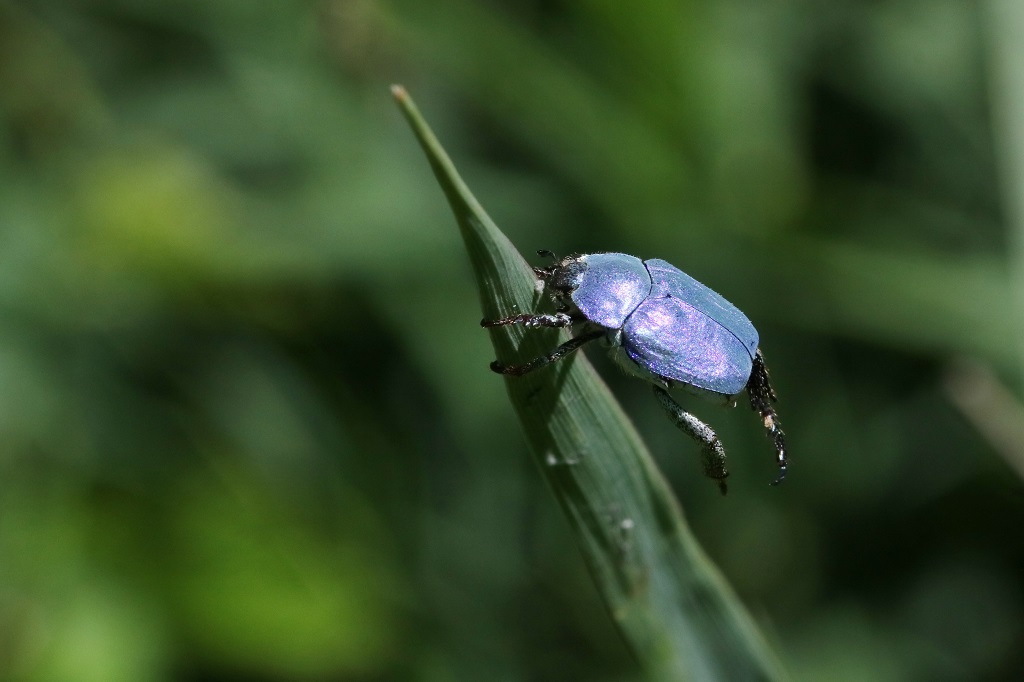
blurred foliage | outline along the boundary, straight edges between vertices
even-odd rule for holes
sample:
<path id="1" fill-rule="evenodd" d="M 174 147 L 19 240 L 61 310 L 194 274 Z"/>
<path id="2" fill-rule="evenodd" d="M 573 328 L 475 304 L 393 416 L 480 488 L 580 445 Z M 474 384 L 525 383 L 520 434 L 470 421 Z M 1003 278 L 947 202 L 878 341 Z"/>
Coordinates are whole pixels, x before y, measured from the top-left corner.
<path id="1" fill-rule="evenodd" d="M 692 408 L 716 428 L 732 454 L 730 496 L 724 500 L 699 474 L 694 449 L 662 415 L 644 388 L 590 352 L 656 453 L 708 552 L 770 634 L 797 680 L 1018 679 L 1024 675 L 1024 580 L 1022 445 L 985 421 L 1020 416 L 1024 176 L 1020 62 L 1006 37 L 1024 32 L 1023 12 L 1005 0 L 847 0 L 563 2 L 377 0 L 162 2 L 154 0 L 0 1 L 0 678 L 18 680 L 636 679 L 637 671 L 597 598 L 566 526 L 528 459 L 499 379 L 486 370 L 491 354 L 468 266 L 442 196 L 388 94 L 388 83 L 405 82 L 488 211 L 522 250 L 614 250 L 667 259 L 724 294 L 755 320 L 773 375 L 794 460 L 786 486 L 769 489 L 773 455 L 753 414 L 697 403 Z M 963 392 L 980 387 L 948 367 L 964 355 L 998 381 L 998 410 L 963 410 Z"/>

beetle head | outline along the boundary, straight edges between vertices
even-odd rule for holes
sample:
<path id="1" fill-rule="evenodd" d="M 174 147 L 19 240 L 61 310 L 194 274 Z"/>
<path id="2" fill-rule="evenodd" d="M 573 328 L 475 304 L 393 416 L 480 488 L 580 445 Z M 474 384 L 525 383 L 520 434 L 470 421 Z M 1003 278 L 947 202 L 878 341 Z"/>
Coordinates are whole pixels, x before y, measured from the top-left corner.
<path id="1" fill-rule="evenodd" d="M 535 270 L 540 278 L 544 281 L 546 289 L 557 304 L 564 306 L 572 306 L 572 295 L 580 286 L 583 276 L 587 269 L 586 255 L 574 255 L 563 258 L 548 268 L 536 268 Z"/>

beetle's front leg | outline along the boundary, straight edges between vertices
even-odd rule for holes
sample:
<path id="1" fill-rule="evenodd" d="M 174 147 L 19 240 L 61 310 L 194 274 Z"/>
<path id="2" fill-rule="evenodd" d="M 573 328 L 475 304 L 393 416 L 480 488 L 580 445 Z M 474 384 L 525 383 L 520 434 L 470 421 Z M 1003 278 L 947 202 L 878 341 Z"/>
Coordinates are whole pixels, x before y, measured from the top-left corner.
<path id="1" fill-rule="evenodd" d="M 556 328 L 571 327 L 575 321 L 567 312 L 557 312 L 553 314 L 526 313 L 493 320 L 483 319 L 480 326 L 487 328 L 520 324 L 528 328 L 545 327 Z"/>
<path id="2" fill-rule="evenodd" d="M 747 389 L 752 409 L 760 414 L 768 436 L 772 438 L 777 453 L 776 458 L 779 473 L 771 485 L 779 485 L 785 478 L 787 473 L 788 465 L 784 434 L 773 404 L 778 399 L 770 383 L 762 352 L 758 349 L 755 356 L 752 370 Z"/>
<path id="3" fill-rule="evenodd" d="M 715 432 L 707 425 L 691 414 L 683 410 L 681 406 L 672 398 L 663 387 L 655 385 L 653 389 L 656 397 L 663 408 L 676 425 L 680 429 L 696 441 L 701 446 L 702 454 L 702 465 L 706 476 L 716 481 L 722 494 L 727 494 L 727 486 L 725 480 L 728 475 L 725 451 Z"/>
<path id="4" fill-rule="evenodd" d="M 576 350 L 586 343 L 602 337 L 606 332 L 601 329 L 596 329 L 573 338 L 559 346 L 550 353 L 520 365 L 503 365 L 496 361 L 492 362 L 490 366 L 493 372 L 509 375 L 520 376 L 545 366 L 560 359 L 566 355 Z"/>

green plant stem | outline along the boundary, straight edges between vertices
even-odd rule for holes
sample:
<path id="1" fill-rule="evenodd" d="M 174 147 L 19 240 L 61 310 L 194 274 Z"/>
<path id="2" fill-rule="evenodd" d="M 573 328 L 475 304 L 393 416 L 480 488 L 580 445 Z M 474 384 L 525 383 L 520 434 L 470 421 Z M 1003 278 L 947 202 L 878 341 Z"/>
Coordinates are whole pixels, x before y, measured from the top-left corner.
<path id="1" fill-rule="evenodd" d="M 781 665 L 744 607 L 701 549 L 685 523 L 680 507 L 627 416 L 582 353 L 570 358 L 522 377 L 505 378 L 505 385 L 535 459 L 571 525 L 596 584 L 620 630 L 650 678 L 662 680 L 785 680 Z M 484 318 L 496 318 L 537 308 L 541 295 L 532 269 L 477 202 L 403 88 L 394 85 L 393 94 L 420 143 L 456 217 L 478 282 Z M 568 338 L 566 331 L 524 329 L 513 326 L 489 330 L 498 361 L 509 364 L 535 357 Z"/>

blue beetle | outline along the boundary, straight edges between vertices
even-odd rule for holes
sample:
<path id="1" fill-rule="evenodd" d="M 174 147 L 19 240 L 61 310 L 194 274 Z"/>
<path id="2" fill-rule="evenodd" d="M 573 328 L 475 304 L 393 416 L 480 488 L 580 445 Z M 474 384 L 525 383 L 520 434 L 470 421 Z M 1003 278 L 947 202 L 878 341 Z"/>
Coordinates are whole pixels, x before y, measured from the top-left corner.
<path id="1" fill-rule="evenodd" d="M 778 399 L 770 384 L 757 332 L 747 317 L 723 297 L 662 259 L 645 260 L 623 253 L 600 253 L 568 256 L 548 267 L 534 269 L 557 306 L 555 314 L 529 313 L 480 322 L 485 327 L 521 324 L 528 328 L 582 326 L 578 334 L 546 355 L 520 365 L 490 364 L 493 372 L 518 376 L 550 364 L 594 340 L 604 339 L 614 360 L 630 374 L 652 383 L 656 398 L 677 426 L 701 445 L 704 474 L 715 480 L 725 495 L 727 472 L 725 450 L 714 431 L 679 405 L 667 392 L 676 385 L 706 398 L 735 406 L 735 397 L 746 389 L 752 409 L 760 414 L 769 437 L 773 438 L 779 472 L 773 486 L 784 481 L 788 465 L 783 432 L 772 404 Z M 539 255 L 554 258 L 552 253 L 540 250 Z"/>

